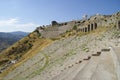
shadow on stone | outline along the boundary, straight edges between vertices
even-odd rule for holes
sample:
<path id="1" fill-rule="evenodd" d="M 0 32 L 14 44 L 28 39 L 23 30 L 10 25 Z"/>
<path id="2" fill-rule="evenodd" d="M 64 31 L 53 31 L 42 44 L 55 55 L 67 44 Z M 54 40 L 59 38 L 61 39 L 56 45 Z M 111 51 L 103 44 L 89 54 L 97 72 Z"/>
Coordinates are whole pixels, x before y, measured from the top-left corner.
<path id="1" fill-rule="evenodd" d="M 101 52 L 97 52 L 97 54 L 92 54 L 92 56 L 100 56 Z"/>
<path id="2" fill-rule="evenodd" d="M 89 57 L 82 60 L 87 60 L 91 59 L 91 56 L 87 56 Z"/>
<path id="3" fill-rule="evenodd" d="M 111 50 L 109 49 L 101 49 L 101 51 L 106 51 L 107 52 Z"/>

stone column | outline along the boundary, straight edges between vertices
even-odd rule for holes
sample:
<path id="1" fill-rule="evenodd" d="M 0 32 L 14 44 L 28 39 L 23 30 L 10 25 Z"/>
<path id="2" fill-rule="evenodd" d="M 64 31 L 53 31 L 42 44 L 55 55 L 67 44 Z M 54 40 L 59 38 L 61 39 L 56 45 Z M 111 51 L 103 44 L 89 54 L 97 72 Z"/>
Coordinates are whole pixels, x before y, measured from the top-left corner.
<path id="1" fill-rule="evenodd" d="M 90 30 L 90 25 L 88 25 L 88 33 Z"/>
<path id="2" fill-rule="evenodd" d="M 83 27 L 82 31 L 85 32 L 85 29 Z"/>

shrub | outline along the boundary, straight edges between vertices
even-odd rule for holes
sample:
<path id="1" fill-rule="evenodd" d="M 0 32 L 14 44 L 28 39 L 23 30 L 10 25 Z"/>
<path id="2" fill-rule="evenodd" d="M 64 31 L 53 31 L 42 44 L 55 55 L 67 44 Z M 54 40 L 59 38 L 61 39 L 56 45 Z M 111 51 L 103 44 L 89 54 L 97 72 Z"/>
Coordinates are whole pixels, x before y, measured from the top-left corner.
<path id="1" fill-rule="evenodd" d="M 71 31 L 67 30 L 66 33 L 67 33 Z"/>
<path id="2" fill-rule="evenodd" d="M 77 30 L 77 26 L 75 24 L 73 27 L 73 30 Z"/>
<path id="3" fill-rule="evenodd" d="M 9 61 L 10 60 L 7 59 L 0 61 L 0 65 L 2 65 Z"/>

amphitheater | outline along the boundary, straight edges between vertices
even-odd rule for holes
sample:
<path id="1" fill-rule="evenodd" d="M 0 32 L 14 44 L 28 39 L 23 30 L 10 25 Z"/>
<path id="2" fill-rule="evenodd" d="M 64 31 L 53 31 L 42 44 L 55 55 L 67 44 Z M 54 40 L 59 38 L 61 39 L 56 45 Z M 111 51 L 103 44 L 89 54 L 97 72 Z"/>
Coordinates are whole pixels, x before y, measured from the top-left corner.
<path id="1" fill-rule="evenodd" d="M 39 39 L 31 50 L 31 52 L 35 52 L 36 50 L 36 55 L 27 59 L 26 61 L 20 62 L 19 61 L 12 65 L 9 69 L 14 68 L 13 70 L 3 76 L 2 75 L 8 70 L 4 70 L 0 75 L 0 80 L 120 80 L 120 12 L 117 13 L 112 15 L 96 15 L 89 18 L 85 20 L 77 20 L 61 23 L 55 22 L 57 21 L 52 21 L 50 25 L 37 27 L 37 28 L 34 32 L 38 34 L 41 34 L 41 36 L 38 36 L 38 40 Z M 76 34 L 66 37 L 55 40 L 51 39 L 52 38 L 56 38 L 60 35 L 68 31 L 74 30 L 74 26 L 78 27 L 75 30 Z M 40 38 L 46 41 L 39 43 Z M 22 63 L 22 64 L 16 67 L 17 63 Z M 83 35 L 78 35 L 79 31 Z M 47 44 L 48 42 L 47 41 L 50 41 L 49 45 Z M 46 45 L 43 48 L 42 45 Z"/>

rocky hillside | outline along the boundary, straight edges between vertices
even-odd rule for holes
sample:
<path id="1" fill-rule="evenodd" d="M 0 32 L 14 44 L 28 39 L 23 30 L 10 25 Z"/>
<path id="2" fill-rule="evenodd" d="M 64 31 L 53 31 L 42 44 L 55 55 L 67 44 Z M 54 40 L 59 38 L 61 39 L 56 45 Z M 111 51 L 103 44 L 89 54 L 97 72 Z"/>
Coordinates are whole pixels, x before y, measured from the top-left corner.
<path id="1" fill-rule="evenodd" d="M 2 52 L 0 56 L 0 79 L 3 80 L 120 80 L 120 28 L 118 23 L 109 24 L 101 25 L 99 25 L 96 29 L 96 25 L 92 26 L 93 23 L 88 23 L 88 25 L 86 21 L 85 25 L 87 24 L 87 29 L 81 22 L 82 28 L 80 26 L 71 24 L 72 26 L 67 31 L 68 25 L 66 24 L 62 24 L 67 26 L 66 30 L 59 34 L 51 36 L 51 34 L 49 37 L 49 34 L 44 36 L 43 32 L 48 31 L 47 33 L 53 34 L 55 32 L 50 32 L 56 30 L 55 33 L 58 32 L 60 28 L 56 28 L 56 25 L 58 26 L 58 23 L 51 26 L 55 27 L 52 29 L 47 28 L 41 27 L 42 28 L 36 30 L 12 46 L 7 49 L 7 50 Z M 117 23 L 120 18 L 117 13 Z M 108 22 L 109 18 L 106 18 Z M 110 19 L 112 18 L 109 15 Z M 104 20 L 104 18 L 102 19 L 98 19 Z M 91 19 L 94 17 L 90 18 Z M 42 33 L 40 32 L 43 31 Z"/>
<path id="2" fill-rule="evenodd" d="M 0 52 L 8 47 L 22 38 L 28 35 L 28 33 L 24 32 L 19 32 L 21 31 L 17 32 L 10 32 L 8 33 L 0 32 Z"/>

